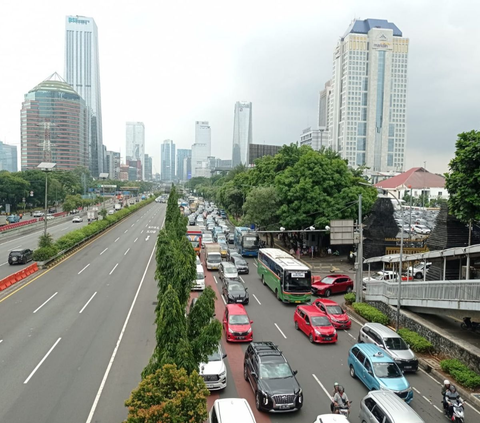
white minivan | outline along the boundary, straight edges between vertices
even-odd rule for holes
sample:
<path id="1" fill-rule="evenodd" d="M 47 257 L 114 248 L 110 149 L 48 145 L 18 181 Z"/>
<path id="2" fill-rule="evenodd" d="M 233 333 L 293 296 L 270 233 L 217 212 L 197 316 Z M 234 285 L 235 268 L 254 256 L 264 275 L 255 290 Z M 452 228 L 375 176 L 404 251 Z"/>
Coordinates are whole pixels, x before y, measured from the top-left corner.
<path id="1" fill-rule="evenodd" d="M 225 398 L 223 399 L 216 399 L 209 413 L 208 423 L 256 423 L 253 413 L 247 401 L 242 398 Z"/>
<path id="2" fill-rule="evenodd" d="M 192 288 L 192 290 L 204 290 L 205 288 L 205 276 L 203 267 L 200 263 L 200 265 L 197 264 L 196 269 L 196 279 L 193 283 Z"/>

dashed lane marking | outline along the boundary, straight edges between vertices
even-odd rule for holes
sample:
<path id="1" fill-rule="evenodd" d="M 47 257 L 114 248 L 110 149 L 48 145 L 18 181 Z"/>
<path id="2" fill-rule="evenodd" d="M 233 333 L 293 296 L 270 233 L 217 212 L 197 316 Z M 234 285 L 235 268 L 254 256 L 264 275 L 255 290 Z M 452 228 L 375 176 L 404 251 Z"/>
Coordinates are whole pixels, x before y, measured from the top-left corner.
<path id="1" fill-rule="evenodd" d="M 116 243 L 120 238 L 118 237 L 114 242 Z"/>
<path id="2" fill-rule="evenodd" d="M 138 240 L 138 236 L 134 241 L 134 243 Z"/>
<path id="3" fill-rule="evenodd" d="M 421 394 L 419 390 L 412 386 L 412 389 L 420 395 Z"/>
<path id="4" fill-rule="evenodd" d="M 278 330 L 282 335 L 286 340 L 287 338 L 287 337 L 275 322 L 274 324 Z"/>
<path id="5" fill-rule="evenodd" d="M 216 284 L 218 284 L 217 280 L 215 276 L 213 276 L 214 279 Z"/>
<path id="6" fill-rule="evenodd" d="M 109 275 L 110 275 L 114 272 L 118 265 L 118 262 L 110 272 Z"/>
<path id="7" fill-rule="evenodd" d="M 108 247 L 104 249 L 100 254 L 101 255 L 108 250 Z"/>
<path id="8" fill-rule="evenodd" d="M 258 303 L 260 306 L 261 304 L 261 303 L 255 295 L 256 294 L 252 294 L 252 295 Z"/>
<path id="9" fill-rule="evenodd" d="M 325 393 L 328 398 L 331 399 L 331 396 L 324 386 L 320 381 L 315 374 L 312 374 L 312 375 L 315 380 Z"/>
<path id="10" fill-rule="evenodd" d="M 83 269 L 78 272 L 78 275 L 80 275 L 84 270 L 90 266 L 90 263 L 86 265 Z"/>

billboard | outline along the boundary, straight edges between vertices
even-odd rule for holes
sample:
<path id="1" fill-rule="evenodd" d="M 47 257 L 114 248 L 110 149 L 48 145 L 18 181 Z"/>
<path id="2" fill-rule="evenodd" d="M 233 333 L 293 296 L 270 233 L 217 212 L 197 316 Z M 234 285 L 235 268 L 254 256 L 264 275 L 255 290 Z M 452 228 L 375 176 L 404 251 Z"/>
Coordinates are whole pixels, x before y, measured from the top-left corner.
<path id="1" fill-rule="evenodd" d="M 333 245 L 346 245 L 355 243 L 354 230 L 354 220 L 332 220 L 330 223 L 330 243 Z"/>

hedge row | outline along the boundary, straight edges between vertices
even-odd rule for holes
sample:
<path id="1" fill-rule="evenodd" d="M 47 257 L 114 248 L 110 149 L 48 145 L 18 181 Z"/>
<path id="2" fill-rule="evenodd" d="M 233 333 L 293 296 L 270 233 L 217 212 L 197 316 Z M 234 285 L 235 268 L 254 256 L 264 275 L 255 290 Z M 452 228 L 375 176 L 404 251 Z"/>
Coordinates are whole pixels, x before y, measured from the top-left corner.
<path id="1" fill-rule="evenodd" d="M 403 329 L 399 329 L 397 333 L 404 339 L 406 343 L 410 345 L 410 346 L 413 351 L 421 353 L 426 352 L 431 352 L 433 349 L 433 345 L 426 339 L 417 333 L 408 329 L 404 328 Z"/>
<path id="2" fill-rule="evenodd" d="M 352 306 L 356 313 L 357 313 L 361 316 L 367 320 L 371 322 L 380 323 L 385 325 L 389 324 L 389 317 L 374 307 L 368 304 L 364 303 L 358 303 L 356 302 L 352 304 Z"/>
<path id="3" fill-rule="evenodd" d="M 440 364 L 443 371 L 449 374 L 461 385 L 468 388 L 474 390 L 480 387 L 480 375 L 470 369 L 465 365 L 456 359 L 448 359 L 440 361 Z"/>
<path id="4" fill-rule="evenodd" d="M 86 226 L 80 229 L 74 230 L 61 237 L 51 246 L 39 248 L 34 251 L 33 258 L 36 261 L 45 261 L 50 259 L 62 251 L 68 250 L 86 239 L 103 231 L 113 224 L 124 218 L 144 206 L 154 201 L 154 197 L 152 197 L 136 204 L 122 209 L 112 215 L 108 215 L 105 219 L 93 222 Z"/>
<path id="5" fill-rule="evenodd" d="M 352 292 L 344 295 L 344 299 L 347 304 L 352 304 L 356 302 L 356 294 Z"/>

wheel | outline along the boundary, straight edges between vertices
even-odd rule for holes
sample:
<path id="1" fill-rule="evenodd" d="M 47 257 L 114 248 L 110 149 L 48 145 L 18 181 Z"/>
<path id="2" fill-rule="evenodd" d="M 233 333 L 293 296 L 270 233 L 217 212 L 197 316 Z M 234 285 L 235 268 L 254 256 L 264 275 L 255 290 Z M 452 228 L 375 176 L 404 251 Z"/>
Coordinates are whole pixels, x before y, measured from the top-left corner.
<path id="1" fill-rule="evenodd" d="M 296 320 L 295 322 L 295 329 L 298 330 L 299 330 L 298 322 Z"/>
<path id="2" fill-rule="evenodd" d="M 422 273 L 418 272 L 415 274 L 415 279 L 419 279 L 423 278 L 423 277 Z"/>
<path id="3" fill-rule="evenodd" d="M 243 371 L 245 381 L 248 381 L 248 377 L 247 370 L 246 366 L 244 364 L 244 373 Z"/>
<path id="4" fill-rule="evenodd" d="M 24 257 L 23 260 L 23 264 L 26 264 L 27 262 L 27 257 Z"/>
<path id="5" fill-rule="evenodd" d="M 350 287 L 348 287 L 346 292 L 349 293 L 353 292 L 352 291 L 352 288 Z"/>
<path id="6" fill-rule="evenodd" d="M 313 335 L 311 334 L 310 333 L 309 338 L 310 343 L 314 343 Z"/>
<path id="7" fill-rule="evenodd" d="M 355 370 L 354 370 L 353 366 L 350 366 L 350 375 L 352 378 L 356 378 Z"/>
<path id="8" fill-rule="evenodd" d="M 256 392 L 255 397 L 255 403 L 257 410 L 260 410 L 260 396 L 258 392 Z"/>
<path id="9" fill-rule="evenodd" d="M 326 290 L 324 295 L 326 296 L 324 297 L 328 297 L 332 294 L 331 293 L 330 289 L 328 289 Z"/>
<path id="10" fill-rule="evenodd" d="M 460 325 L 461 329 L 466 330 L 468 330 L 468 327 L 467 326 L 463 321 Z"/>
<path id="11" fill-rule="evenodd" d="M 261 277 L 261 281 L 264 286 L 266 284 L 265 281 L 263 274 Z"/>
<path id="12" fill-rule="evenodd" d="M 278 290 L 276 288 L 275 293 L 277 300 L 281 301 L 280 300 L 280 298 Z"/>

